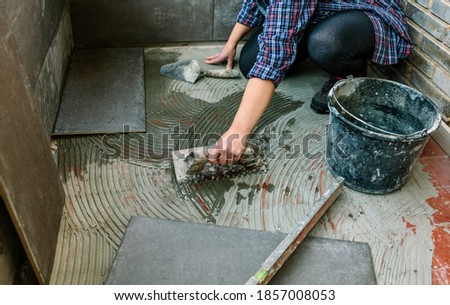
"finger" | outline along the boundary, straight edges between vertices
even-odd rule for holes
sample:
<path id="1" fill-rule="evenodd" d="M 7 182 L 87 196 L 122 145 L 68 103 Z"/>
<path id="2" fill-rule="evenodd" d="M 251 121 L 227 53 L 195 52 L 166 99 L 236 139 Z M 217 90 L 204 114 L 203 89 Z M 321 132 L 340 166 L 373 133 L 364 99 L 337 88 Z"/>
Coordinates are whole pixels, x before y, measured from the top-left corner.
<path id="1" fill-rule="evenodd" d="M 214 64 L 219 63 L 223 61 L 221 57 L 217 56 L 215 57 L 210 59 L 206 59 L 205 62 L 205 63 L 210 64 Z"/>
<path id="2" fill-rule="evenodd" d="M 223 61 L 219 59 L 215 59 L 213 60 L 205 60 L 205 63 L 210 65 L 217 64 L 221 63 Z"/>
<path id="3" fill-rule="evenodd" d="M 222 165 L 228 164 L 227 163 L 227 159 L 228 161 L 227 154 L 225 151 L 220 155 L 219 159 L 219 163 Z"/>
<path id="4" fill-rule="evenodd" d="M 216 159 L 218 158 L 220 154 L 220 150 L 216 149 L 211 149 L 209 153 L 207 155 L 208 158 L 211 159 Z"/>
<path id="5" fill-rule="evenodd" d="M 231 154 L 231 156 L 228 156 L 226 162 L 227 165 L 232 165 L 234 162 L 234 158 Z"/>
<path id="6" fill-rule="evenodd" d="M 218 158 L 217 159 L 211 160 L 209 160 L 210 163 L 214 165 L 220 164 L 218 163 L 220 162 Z"/>
<path id="7" fill-rule="evenodd" d="M 227 64 L 226 69 L 230 69 L 229 70 L 233 69 L 233 64 L 234 60 L 232 57 L 230 60 L 230 57 L 227 61 Z"/>
<path id="8" fill-rule="evenodd" d="M 233 158 L 233 163 L 235 163 L 239 161 L 240 159 L 240 155 L 234 155 Z"/>
<path id="9" fill-rule="evenodd" d="M 219 56 L 218 52 L 217 54 L 211 55 L 206 57 L 207 60 L 211 60 L 217 58 Z"/>
<path id="10" fill-rule="evenodd" d="M 229 165 L 233 164 L 234 160 L 234 156 L 235 154 L 233 150 L 231 148 L 228 152 L 227 150 L 227 164 Z"/>
<path id="11" fill-rule="evenodd" d="M 208 160 L 214 164 L 217 164 L 220 156 L 221 155 L 221 151 L 218 149 L 210 149 L 207 155 Z"/>
<path id="12" fill-rule="evenodd" d="M 235 153 L 234 153 L 231 151 L 230 150 L 227 154 L 226 162 L 228 165 L 232 165 L 235 161 Z"/>

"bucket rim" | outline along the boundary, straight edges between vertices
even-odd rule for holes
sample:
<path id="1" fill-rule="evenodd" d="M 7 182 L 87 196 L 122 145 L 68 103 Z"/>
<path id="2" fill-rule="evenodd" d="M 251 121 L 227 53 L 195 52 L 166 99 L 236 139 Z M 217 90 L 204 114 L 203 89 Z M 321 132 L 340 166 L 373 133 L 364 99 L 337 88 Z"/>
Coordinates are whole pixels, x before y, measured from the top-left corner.
<path id="1" fill-rule="evenodd" d="M 394 142 L 419 141 L 429 137 L 431 134 L 439 128 L 442 118 L 436 105 L 424 94 L 418 90 L 404 84 L 395 81 L 373 77 L 359 77 L 355 78 L 351 78 L 340 80 L 332 87 L 327 97 L 327 102 L 330 113 L 330 121 L 332 116 L 333 116 L 351 127 L 360 131 L 365 135 L 371 137 Z M 424 129 L 425 133 L 420 133 L 416 132 L 411 134 L 403 135 L 394 135 L 364 128 L 346 118 L 336 109 L 332 103 L 332 99 L 335 91 L 340 86 L 345 83 L 357 81 L 361 82 L 366 80 L 372 80 L 382 82 L 391 83 L 414 92 L 415 93 L 423 97 L 429 103 L 436 113 L 436 118 L 431 127 Z"/>

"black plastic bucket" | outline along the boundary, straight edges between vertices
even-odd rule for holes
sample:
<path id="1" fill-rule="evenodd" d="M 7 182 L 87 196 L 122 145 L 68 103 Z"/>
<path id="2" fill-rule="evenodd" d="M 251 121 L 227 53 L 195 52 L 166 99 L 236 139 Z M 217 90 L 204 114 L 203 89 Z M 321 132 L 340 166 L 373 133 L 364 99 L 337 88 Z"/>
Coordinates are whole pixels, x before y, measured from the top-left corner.
<path id="1" fill-rule="evenodd" d="M 385 194 L 398 189 L 404 185 L 408 178 L 414 165 L 417 160 L 430 136 L 439 126 L 441 118 L 434 104 L 420 92 L 400 83 L 376 78 L 356 78 L 340 81 L 333 87 L 328 96 L 328 106 L 330 110 L 330 122 L 327 137 L 327 161 L 329 169 L 334 175 L 344 177 L 346 186 L 362 192 L 374 194 Z"/>

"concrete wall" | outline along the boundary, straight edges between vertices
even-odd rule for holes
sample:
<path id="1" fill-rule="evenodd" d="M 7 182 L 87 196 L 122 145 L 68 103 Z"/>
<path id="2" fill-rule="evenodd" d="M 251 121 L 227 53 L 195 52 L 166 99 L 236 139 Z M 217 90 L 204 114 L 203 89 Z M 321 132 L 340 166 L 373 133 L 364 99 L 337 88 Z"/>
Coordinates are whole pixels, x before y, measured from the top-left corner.
<path id="1" fill-rule="evenodd" d="M 73 41 L 69 8 L 69 0 L 28 0 L 24 1 L 12 0 L 2 0 L 7 22 L 17 44 L 17 51 L 19 55 L 22 67 L 25 73 L 28 90 L 33 99 L 33 106 L 40 116 L 48 135 L 50 135 L 59 105 L 60 97 L 66 69 L 73 45 Z"/>
<path id="2" fill-rule="evenodd" d="M 75 41 L 78 46 L 145 46 L 151 43 L 166 42 L 190 42 L 218 40 L 226 40 L 234 24 L 237 13 L 243 0 L 128 0 L 71 0 L 71 11 Z"/>
<path id="3" fill-rule="evenodd" d="M 447 0 L 404 0 L 405 12 L 408 18 L 409 26 L 409 31 L 415 45 L 415 52 L 413 56 L 403 61 L 399 65 L 383 70 L 387 75 L 393 79 L 415 87 L 432 99 L 446 117 L 450 117 L 450 2 Z"/>
<path id="4" fill-rule="evenodd" d="M 54 0 L 0 0 L 0 159 L 0 196 L 4 202 L 11 220 L 40 283 L 49 283 L 52 269 L 62 211 L 64 204 L 64 193 L 58 172 L 50 148 L 49 136 L 59 104 L 59 97 L 62 86 L 65 68 L 70 53 L 71 37 L 68 1 Z M 0 220 L 1 231 L 8 236 L 10 231 Z M 11 256 L 10 247 L 3 254 Z M 2 237 L 3 241 L 8 241 L 8 237 Z M 13 259 L 8 262 L 14 264 Z"/>

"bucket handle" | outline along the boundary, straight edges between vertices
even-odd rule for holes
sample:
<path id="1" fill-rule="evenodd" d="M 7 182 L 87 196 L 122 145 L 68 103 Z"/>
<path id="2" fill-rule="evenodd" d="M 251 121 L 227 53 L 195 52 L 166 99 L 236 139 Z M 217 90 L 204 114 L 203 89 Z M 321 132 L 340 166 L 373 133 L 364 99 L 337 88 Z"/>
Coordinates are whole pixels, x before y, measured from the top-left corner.
<path id="1" fill-rule="evenodd" d="M 337 110 L 338 110 L 340 114 L 349 119 L 348 115 L 349 116 L 351 117 L 350 121 L 356 120 L 356 121 L 361 123 L 366 126 L 376 131 L 381 132 L 385 134 L 394 136 L 399 137 L 413 137 L 417 135 L 423 136 L 426 135 L 427 129 L 424 129 L 407 135 L 394 133 L 377 127 L 370 124 L 362 120 L 351 113 L 346 109 L 340 103 L 335 96 L 336 95 L 331 95 L 331 97 L 336 105 L 338 106 Z"/>

